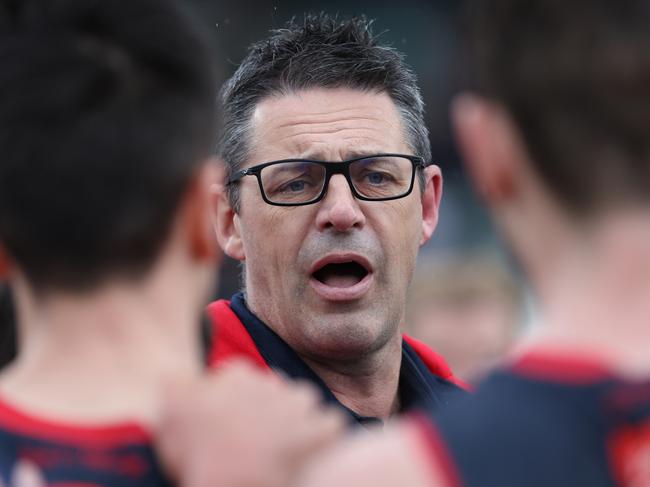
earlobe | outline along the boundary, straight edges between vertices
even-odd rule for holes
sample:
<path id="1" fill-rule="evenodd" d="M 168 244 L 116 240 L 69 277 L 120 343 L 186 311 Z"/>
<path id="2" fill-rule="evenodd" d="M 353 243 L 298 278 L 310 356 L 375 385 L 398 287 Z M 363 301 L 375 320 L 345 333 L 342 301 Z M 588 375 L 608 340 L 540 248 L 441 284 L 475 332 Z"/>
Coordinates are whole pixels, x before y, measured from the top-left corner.
<path id="1" fill-rule="evenodd" d="M 495 205 L 510 199 L 514 194 L 515 159 L 521 156 L 516 145 L 514 128 L 504 110 L 492 103 L 477 96 L 469 94 L 458 95 L 452 105 L 452 118 L 457 138 L 467 169 L 480 196 L 489 204 Z"/>
<path id="2" fill-rule="evenodd" d="M 425 244 L 431 237 L 437 225 L 443 184 L 441 169 L 435 165 L 425 167 L 424 174 L 424 190 L 422 196 L 422 235 L 420 245 Z"/>
<path id="3" fill-rule="evenodd" d="M 222 170 L 212 158 L 204 164 L 196 177 L 194 184 L 190 187 L 186 211 L 189 228 L 189 235 L 192 254 L 199 260 L 217 261 L 221 260 L 221 253 L 212 229 L 213 215 L 213 204 L 212 187 L 220 181 Z"/>
<path id="4" fill-rule="evenodd" d="M 236 260 L 245 261 L 245 254 L 243 244 L 241 237 L 239 215 L 235 212 L 230 203 L 226 188 L 222 184 L 214 187 L 214 193 L 216 204 L 216 216 L 214 220 L 214 229 L 220 246 L 228 256 Z"/>

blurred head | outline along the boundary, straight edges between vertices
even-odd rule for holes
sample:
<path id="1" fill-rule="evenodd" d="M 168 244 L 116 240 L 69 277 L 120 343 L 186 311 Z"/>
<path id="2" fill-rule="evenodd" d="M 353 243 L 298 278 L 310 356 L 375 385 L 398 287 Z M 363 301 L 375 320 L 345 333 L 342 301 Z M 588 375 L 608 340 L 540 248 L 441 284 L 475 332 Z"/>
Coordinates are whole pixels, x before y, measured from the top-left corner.
<path id="1" fill-rule="evenodd" d="M 644 0 L 613 2 L 606 0 L 582 0 L 567 2 L 560 0 L 488 0 L 467 2 L 467 59 L 469 90 L 480 96 L 483 111 L 456 110 L 457 127 L 470 166 L 487 166 L 489 159 L 505 159 L 498 151 L 520 150 L 542 187 L 563 210 L 574 219 L 584 221 L 612 209 L 647 205 L 650 201 L 650 57 L 650 5 Z M 492 164 L 493 175 L 480 176 L 479 186 L 494 196 L 509 183 L 498 174 L 507 162 Z M 487 135 L 482 141 L 470 127 L 479 125 Z"/>
<path id="2" fill-rule="evenodd" d="M 484 373 L 504 355 L 517 335 L 522 319 L 522 293 L 514 277 L 494 258 L 483 255 L 461 254 L 452 257 L 423 260 L 418 264 L 410 290 L 407 310 L 406 329 L 409 334 L 427 343 L 446 358 L 455 374 L 466 380 L 473 380 Z"/>
<path id="3" fill-rule="evenodd" d="M 479 0 L 468 2 L 468 92 L 458 96 L 451 108 L 455 127 L 468 171 L 544 306 L 571 294 L 560 292 L 572 278 L 590 276 L 572 287 L 582 289 L 595 283 L 592 274 L 606 262 L 638 269 L 629 252 L 643 240 L 637 233 L 644 231 L 650 202 L 650 140 L 647 136 L 650 119 L 650 10 L 646 1 L 612 2 L 604 0 L 565 2 L 557 0 Z"/>
<path id="4" fill-rule="evenodd" d="M 0 89 L 3 93 L 0 102 L 0 239 L 3 253 L 36 292 L 45 294 L 55 290 L 82 292 L 93 290 L 110 278 L 136 280 L 147 274 L 176 227 L 198 235 L 197 224 L 177 225 L 179 219 L 202 214 L 205 189 L 210 173 L 207 165 L 215 130 L 215 81 L 205 40 L 178 5 L 164 0 L 136 0 L 125 2 L 114 0 L 26 0 L 22 2 L 3 2 L 0 29 Z"/>
<path id="5" fill-rule="evenodd" d="M 246 264 L 245 283 L 248 305 L 295 349 L 305 355 L 354 360 L 381 348 L 398 334 L 398 327 L 403 315 L 407 284 L 410 280 L 418 247 L 428 239 L 435 228 L 442 181 L 438 167 L 412 163 L 407 158 L 404 167 L 415 183 L 411 192 L 398 199 L 368 202 L 355 197 L 344 174 L 333 173 L 321 199 L 303 206 L 274 206 L 264 200 L 256 177 L 242 177 L 229 185 L 230 208 L 220 213 L 219 234 L 226 253 Z M 323 15 L 306 17 L 303 24 L 292 23 L 255 45 L 222 91 L 225 121 L 219 150 L 234 175 L 240 169 L 285 159 L 306 159 L 331 163 L 328 167 L 335 172 L 339 163 L 365 157 L 363 164 L 350 166 L 350 180 L 370 182 L 378 187 L 392 179 L 374 164 L 385 159 L 373 157 L 382 154 L 402 154 L 429 163 L 430 150 L 423 118 L 422 100 L 413 75 L 398 52 L 378 42 L 365 19 L 340 20 Z M 282 190 L 296 193 L 312 186 L 311 171 L 297 174 Z"/>

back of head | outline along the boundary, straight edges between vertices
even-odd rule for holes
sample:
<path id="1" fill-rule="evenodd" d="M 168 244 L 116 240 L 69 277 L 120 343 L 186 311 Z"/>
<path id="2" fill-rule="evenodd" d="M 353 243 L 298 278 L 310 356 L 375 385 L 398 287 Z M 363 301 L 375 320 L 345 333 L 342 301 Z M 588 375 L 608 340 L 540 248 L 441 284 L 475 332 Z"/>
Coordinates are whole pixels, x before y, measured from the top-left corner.
<path id="1" fill-rule="evenodd" d="M 235 73 L 225 85 L 221 94 L 224 120 L 219 148 L 220 153 L 232 172 L 241 167 L 249 155 L 252 139 L 250 121 L 256 105 L 265 98 L 313 88 L 347 88 L 389 94 L 402 118 L 406 137 L 414 153 L 429 161 L 431 156 L 428 132 L 424 123 L 424 106 L 415 76 L 405 63 L 402 55 L 392 48 L 382 44 L 371 28 L 372 23 L 364 18 L 354 18 L 343 20 L 323 14 L 306 15 L 302 24 L 291 20 L 286 28 L 273 31 L 269 37 L 251 46 L 247 55 Z M 236 208 L 237 197 L 235 192 L 232 198 Z"/>
<path id="2" fill-rule="evenodd" d="M 501 102 L 513 117 L 521 132 L 537 172 L 547 187 L 568 210 L 578 217 L 592 216 L 605 208 L 650 204 L 650 27 L 650 4 L 645 0 L 629 0 L 618 2 L 607 0 L 475 0 L 468 4 L 470 88 Z"/>
<path id="3" fill-rule="evenodd" d="M 78 291 L 94 287 L 106 277 L 116 275 L 137 277 L 148 269 L 166 239 L 176 207 L 198 164 L 210 154 L 214 132 L 215 84 L 207 44 L 185 13 L 169 0 L 24 0 L 0 3 L 0 127 L 0 243 L 36 290 L 63 289 Z"/>

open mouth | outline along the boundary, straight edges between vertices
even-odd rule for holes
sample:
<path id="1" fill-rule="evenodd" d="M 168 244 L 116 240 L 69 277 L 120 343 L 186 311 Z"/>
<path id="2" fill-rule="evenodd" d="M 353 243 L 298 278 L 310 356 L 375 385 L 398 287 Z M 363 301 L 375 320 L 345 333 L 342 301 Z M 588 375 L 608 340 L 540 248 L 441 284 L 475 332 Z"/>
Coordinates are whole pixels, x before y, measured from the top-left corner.
<path id="1" fill-rule="evenodd" d="M 328 286 L 336 288 L 348 288 L 354 286 L 362 281 L 369 273 L 368 269 L 360 263 L 355 261 L 344 261 L 346 262 L 327 263 L 315 271 L 312 275 L 318 281 Z"/>

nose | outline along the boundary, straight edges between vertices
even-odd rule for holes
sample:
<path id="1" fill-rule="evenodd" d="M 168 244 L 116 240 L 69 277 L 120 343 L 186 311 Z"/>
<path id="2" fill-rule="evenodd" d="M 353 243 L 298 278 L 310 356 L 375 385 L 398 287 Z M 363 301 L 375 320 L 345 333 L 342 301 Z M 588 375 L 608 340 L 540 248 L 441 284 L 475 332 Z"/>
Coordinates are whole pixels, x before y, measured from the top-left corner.
<path id="1" fill-rule="evenodd" d="M 321 230 L 332 229 L 341 232 L 345 232 L 355 228 L 361 228 L 365 223 L 365 216 L 360 207 L 359 202 L 353 195 L 350 187 L 344 176 L 340 174 L 335 174 L 330 179 L 326 195 L 320 203 L 316 220 L 317 227 Z"/>

